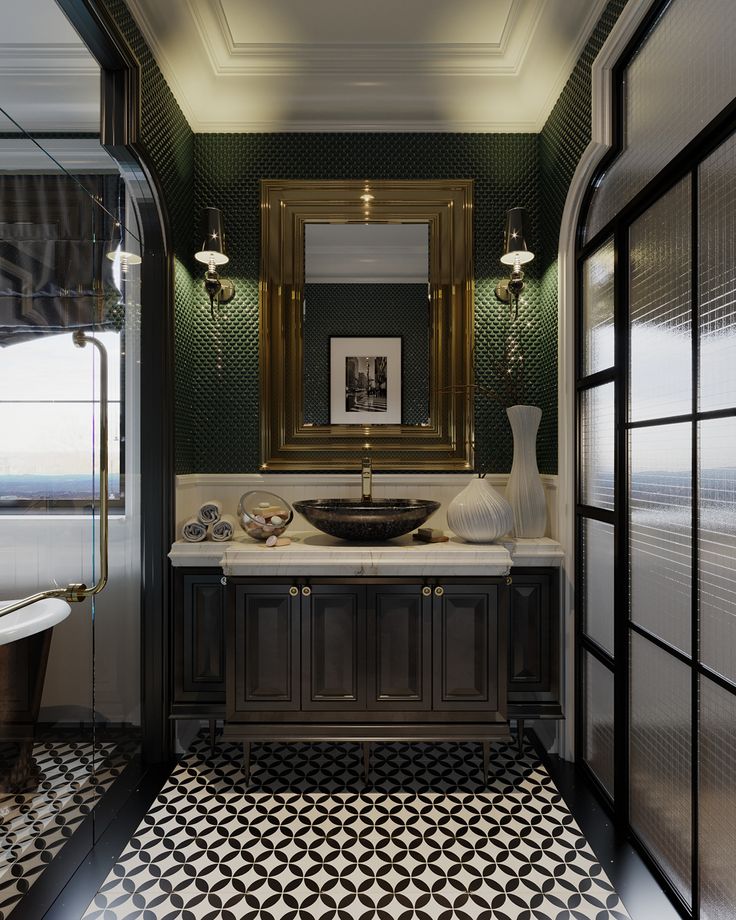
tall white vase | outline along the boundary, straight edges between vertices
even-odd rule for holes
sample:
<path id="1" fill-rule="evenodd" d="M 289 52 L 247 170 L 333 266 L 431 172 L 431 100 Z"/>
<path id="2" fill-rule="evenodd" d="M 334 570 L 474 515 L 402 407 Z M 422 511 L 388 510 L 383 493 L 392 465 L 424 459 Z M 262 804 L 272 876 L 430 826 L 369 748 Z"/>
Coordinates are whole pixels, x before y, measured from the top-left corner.
<path id="1" fill-rule="evenodd" d="M 506 497 L 513 511 L 514 523 L 514 536 L 521 538 L 537 538 L 545 535 L 547 514 L 545 492 L 538 470 L 536 452 L 536 438 L 542 415 L 541 409 L 535 406 L 517 405 L 506 409 L 513 433 L 514 448 L 512 468 L 506 491 Z"/>
<path id="2" fill-rule="evenodd" d="M 510 532 L 513 525 L 513 514 L 509 504 L 491 485 L 485 478 L 474 477 L 466 487 L 452 499 L 447 510 L 447 520 L 449 528 L 468 543 L 489 543 Z"/>

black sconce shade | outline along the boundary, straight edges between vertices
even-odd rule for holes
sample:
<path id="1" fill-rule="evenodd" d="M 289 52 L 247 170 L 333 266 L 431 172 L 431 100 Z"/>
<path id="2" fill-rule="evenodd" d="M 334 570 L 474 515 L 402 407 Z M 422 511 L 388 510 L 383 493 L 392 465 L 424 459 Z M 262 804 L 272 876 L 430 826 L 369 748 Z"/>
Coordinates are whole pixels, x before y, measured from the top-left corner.
<path id="1" fill-rule="evenodd" d="M 195 253 L 195 259 L 207 265 L 223 265 L 228 263 L 229 259 L 225 251 L 224 230 L 222 214 L 219 208 L 207 207 L 202 210 L 202 243 L 200 251 Z"/>
<path id="2" fill-rule="evenodd" d="M 527 222 L 525 208 L 517 207 L 508 210 L 504 246 L 504 253 L 501 257 L 501 262 L 508 265 L 514 265 L 517 260 L 521 264 L 533 261 L 534 255 L 527 247 Z"/>

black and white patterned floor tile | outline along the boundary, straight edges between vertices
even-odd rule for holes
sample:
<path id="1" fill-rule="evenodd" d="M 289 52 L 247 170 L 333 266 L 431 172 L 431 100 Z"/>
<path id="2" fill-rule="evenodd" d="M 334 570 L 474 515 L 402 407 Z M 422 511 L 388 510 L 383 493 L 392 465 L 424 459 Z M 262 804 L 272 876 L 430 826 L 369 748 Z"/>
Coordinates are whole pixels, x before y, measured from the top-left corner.
<path id="1" fill-rule="evenodd" d="M 47 740 L 34 743 L 33 754 L 39 774 L 39 782 L 36 791 L 16 794 L 0 794 L 0 920 L 5 920 L 22 897 L 41 874 L 104 792 L 108 789 L 123 769 L 128 758 L 123 750 L 113 743 L 97 744 L 93 752 L 91 742 Z"/>
<path id="2" fill-rule="evenodd" d="M 506 745 L 495 746 L 489 786 L 482 786 L 479 745 L 374 745 L 370 783 L 363 783 L 358 745 L 255 745 L 251 785 L 244 786 L 238 746 L 224 744 L 211 759 L 205 738 L 199 738 L 176 769 L 85 914 L 85 920 L 317 920 L 499 920 L 626 919 L 628 915 L 549 776 L 530 747 L 520 759 Z"/>

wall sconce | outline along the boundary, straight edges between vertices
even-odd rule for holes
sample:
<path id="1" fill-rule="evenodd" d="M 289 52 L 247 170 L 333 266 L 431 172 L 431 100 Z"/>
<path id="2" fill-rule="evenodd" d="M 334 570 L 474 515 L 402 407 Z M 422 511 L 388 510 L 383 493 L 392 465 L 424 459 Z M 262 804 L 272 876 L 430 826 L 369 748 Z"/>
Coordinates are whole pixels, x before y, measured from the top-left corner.
<path id="1" fill-rule="evenodd" d="M 125 232 L 120 221 L 116 219 L 113 226 L 113 238 L 111 241 L 111 249 L 106 253 L 106 257 L 113 263 L 120 273 L 120 279 L 124 280 L 127 275 L 128 268 L 133 265 L 137 265 L 142 263 L 142 259 L 139 254 L 127 251 L 123 248 Z"/>
<path id="2" fill-rule="evenodd" d="M 527 247 L 526 212 L 524 208 L 518 207 L 508 210 L 507 217 L 504 247 L 504 253 L 499 260 L 504 264 L 513 266 L 510 279 L 501 281 L 496 287 L 495 292 L 498 299 L 505 303 L 510 303 L 513 297 L 515 306 L 515 313 L 518 318 L 518 298 L 524 287 L 524 273 L 520 265 L 533 261 L 534 255 Z"/>
<path id="3" fill-rule="evenodd" d="M 220 278 L 217 271 L 217 266 L 228 264 L 229 258 L 225 251 L 225 243 L 222 214 L 219 208 L 207 207 L 203 209 L 202 222 L 202 234 L 203 240 L 200 251 L 195 253 L 195 259 L 207 265 L 204 287 L 209 297 L 212 316 L 214 320 L 214 305 L 215 299 L 220 304 L 228 303 L 234 296 L 235 288 L 233 283 Z"/>

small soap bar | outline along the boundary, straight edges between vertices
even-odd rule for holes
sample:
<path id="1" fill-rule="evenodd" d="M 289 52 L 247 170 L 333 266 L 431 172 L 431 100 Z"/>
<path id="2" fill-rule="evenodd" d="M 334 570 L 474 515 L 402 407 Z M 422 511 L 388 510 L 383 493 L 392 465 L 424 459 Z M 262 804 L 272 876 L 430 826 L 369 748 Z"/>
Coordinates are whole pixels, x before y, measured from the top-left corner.
<path id="1" fill-rule="evenodd" d="M 276 537 L 275 535 L 271 535 L 265 540 L 266 546 L 270 547 L 285 546 L 290 545 L 291 541 L 289 537 Z"/>
<path id="2" fill-rule="evenodd" d="M 420 542 L 431 543 L 448 542 L 449 538 L 440 529 L 426 528 L 421 528 L 413 534 L 413 539 Z"/>

